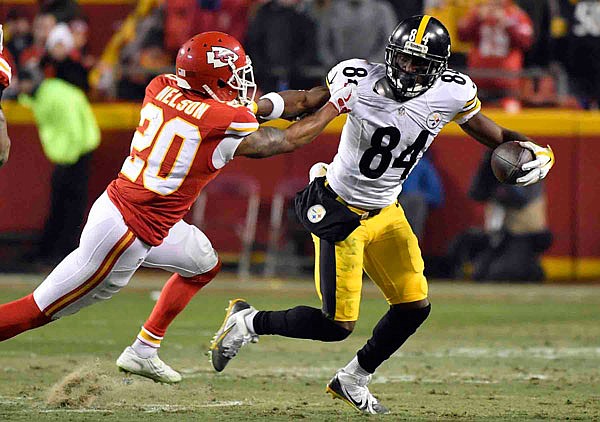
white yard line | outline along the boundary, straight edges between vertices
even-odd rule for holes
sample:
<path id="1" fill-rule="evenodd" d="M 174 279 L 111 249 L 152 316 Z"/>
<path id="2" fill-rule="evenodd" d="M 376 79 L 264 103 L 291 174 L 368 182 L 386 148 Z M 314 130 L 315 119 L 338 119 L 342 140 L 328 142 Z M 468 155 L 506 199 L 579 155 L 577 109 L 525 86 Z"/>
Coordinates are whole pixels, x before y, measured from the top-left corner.
<path id="1" fill-rule="evenodd" d="M 107 409 L 80 408 L 76 409 L 52 409 L 34 410 L 40 413 L 108 413 L 112 414 L 114 410 Z M 31 408 L 23 411 L 26 413 L 30 413 L 32 412 Z"/>
<path id="2" fill-rule="evenodd" d="M 430 352 L 425 351 L 413 352 L 408 352 L 400 351 L 392 356 L 398 358 L 414 356 L 444 358 L 453 357 L 476 358 L 535 358 L 551 360 L 562 358 L 590 358 L 595 359 L 600 358 L 600 347 L 561 347 L 557 348 L 549 347 L 509 348 L 462 347 Z"/>
<path id="3" fill-rule="evenodd" d="M 225 401 L 221 402 L 217 402 L 204 404 L 186 405 L 151 404 L 143 405 L 139 407 L 146 413 L 171 412 L 191 411 L 203 408 L 225 407 L 240 406 L 249 405 L 251 404 L 241 401 Z"/>

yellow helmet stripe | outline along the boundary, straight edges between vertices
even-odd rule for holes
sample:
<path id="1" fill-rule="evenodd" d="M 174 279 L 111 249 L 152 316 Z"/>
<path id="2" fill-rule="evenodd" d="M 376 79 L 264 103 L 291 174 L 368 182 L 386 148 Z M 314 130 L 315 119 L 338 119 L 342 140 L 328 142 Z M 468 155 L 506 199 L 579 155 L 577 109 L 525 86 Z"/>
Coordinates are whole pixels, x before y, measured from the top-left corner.
<path id="1" fill-rule="evenodd" d="M 430 15 L 424 15 L 422 18 L 417 31 L 415 42 L 418 44 L 422 44 L 422 39 L 427 25 L 431 17 Z"/>

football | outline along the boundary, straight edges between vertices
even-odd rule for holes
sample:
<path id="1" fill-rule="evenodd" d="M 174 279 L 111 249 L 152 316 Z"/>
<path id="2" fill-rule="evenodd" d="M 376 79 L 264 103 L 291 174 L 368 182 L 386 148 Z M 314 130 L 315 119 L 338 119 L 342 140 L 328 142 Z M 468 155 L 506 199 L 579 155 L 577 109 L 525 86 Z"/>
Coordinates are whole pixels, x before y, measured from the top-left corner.
<path id="1" fill-rule="evenodd" d="M 504 143 L 495 148 L 492 154 L 491 161 L 491 167 L 495 176 L 500 182 L 508 184 L 516 184 L 516 180 L 528 173 L 521 169 L 522 165 L 530 161 L 534 160 L 534 154 L 528 149 L 523 147 L 516 141 Z"/>

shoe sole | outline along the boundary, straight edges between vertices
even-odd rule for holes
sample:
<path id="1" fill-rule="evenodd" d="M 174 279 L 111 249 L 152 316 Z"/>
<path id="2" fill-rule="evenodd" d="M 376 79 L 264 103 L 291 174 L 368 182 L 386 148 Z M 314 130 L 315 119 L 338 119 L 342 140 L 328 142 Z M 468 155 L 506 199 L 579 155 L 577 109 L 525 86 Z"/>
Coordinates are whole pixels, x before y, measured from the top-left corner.
<path id="1" fill-rule="evenodd" d="M 328 384 L 326 387 L 326 393 L 331 395 L 333 400 L 338 399 L 345 403 L 355 410 L 363 414 L 367 415 L 371 415 L 371 413 L 370 412 L 366 412 L 358 407 L 351 401 L 342 394 L 341 394 L 336 391 Z M 375 413 L 378 414 L 390 414 L 389 409 L 387 412 L 381 413 Z"/>
<path id="2" fill-rule="evenodd" d="M 213 360 L 213 351 L 218 351 L 219 344 L 223 339 L 231 330 L 233 326 L 228 329 L 229 330 L 224 330 L 227 321 L 231 315 L 233 307 L 239 302 L 246 302 L 246 300 L 241 298 L 237 298 L 229 301 L 229 305 L 226 311 L 226 313 L 222 324 L 217 331 L 217 333 L 222 332 L 217 338 L 217 334 L 215 334 L 210 346 L 208 353 L 210 359 L 209 360 L 216 372 L 222 372 L 226 365 L 223 366 L 220 370 L 215 367 Z"/>
<path id="3" fill-rule="evenodd" d="M 174 384 L 175 384 L 181 381 L 171 381 L 163 380 L 152 377 L 147 374 L 134 371 L 118 366 L 118 370 L 126 375 L 134 374 L 151 380 L 155 382 L 155 383 Z"/>
<path id="4" fill-rule="evenodd" d="M 340 394 L 331 388 L 329 384 L 328 384 L 326 388 L 326 393 L 331 395 L 333 400 L 338 399 L 350 406 L 353 409 L 361 413 L 361 414 L 365 414 L 365 412 L 359 408 L 353 403 L 344 396 Z"/>

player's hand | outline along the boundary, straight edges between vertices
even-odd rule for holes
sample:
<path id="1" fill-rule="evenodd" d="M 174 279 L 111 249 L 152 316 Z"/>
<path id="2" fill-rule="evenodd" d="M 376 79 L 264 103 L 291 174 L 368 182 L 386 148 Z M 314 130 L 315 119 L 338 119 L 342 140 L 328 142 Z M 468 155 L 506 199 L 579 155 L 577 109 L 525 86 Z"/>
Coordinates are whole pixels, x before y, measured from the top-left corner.
<path id="1" fill-rule="evenodd" d="M 2 54 L 3 50 L 3 34 L 2 25 L 0 25 L 0 89 L 4 89 L 9 85 L 11 81 L 12 71 L 10 66 L 7 61 Z"/>
<path id="2" fill-rule="evenodd" d="M 252 113 L 256 115 L 256 114 L 258 110 L 258 106 L 257 102 L 253 101 L 251 101 L 251 102 L 245 105 Z"/>
<path id="3" fill-rule="evenodd" d="M 339 114 L 345 113 L 349 113 L 352 109 L 358 100 L 358 90 L 355 84 L 350 83 L 334 92 L 331 95 L 329 102 L 331 104 L 335 107 Z"/>
<path id="4" fill-rule="evenodd" d="M 526 175 L 517 179 L 517 185 L 526 186 L 533 184 L 545 178 L 555 162 L 554 153 L 549 145 L 545 148 L 541 147 L 533 142 L 528 141 L 526 142 L 518 142 L 521 146 L 528 149 L 533 152 L 535 159 L 522 165 L 522 171 L 529 171 Z"/>

